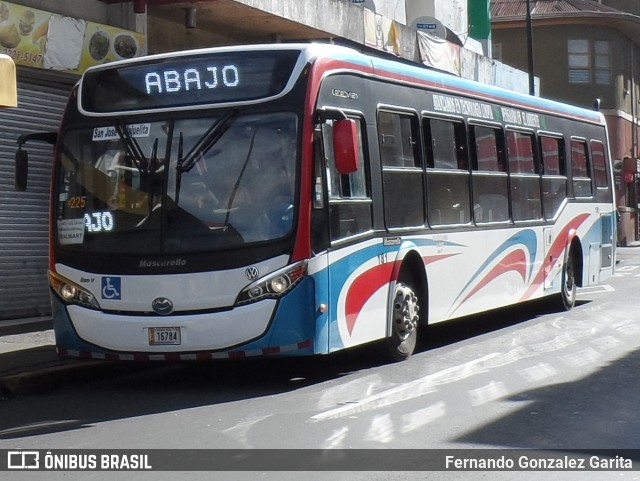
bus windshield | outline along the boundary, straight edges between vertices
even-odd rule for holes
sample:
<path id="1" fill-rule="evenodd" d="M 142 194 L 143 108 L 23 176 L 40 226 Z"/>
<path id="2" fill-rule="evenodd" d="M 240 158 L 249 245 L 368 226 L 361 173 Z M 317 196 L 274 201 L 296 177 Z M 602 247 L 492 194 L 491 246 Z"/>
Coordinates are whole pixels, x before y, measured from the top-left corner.
<path id="1" fill-rule="evenodd" d="M 55 225 L 56 240 L 63 248 L 95 253 L 174 254 L 234 248 L 247 244 L 268 241 L 284 237 L 292 231 L 295 184 L 297 117 L 292 113 L 242 114 L 230 109 L 209 117 L 155 119 L 148 122 L 121 119 L 66 131 L 60 141 L 60 166 L 58 174 Z"/>

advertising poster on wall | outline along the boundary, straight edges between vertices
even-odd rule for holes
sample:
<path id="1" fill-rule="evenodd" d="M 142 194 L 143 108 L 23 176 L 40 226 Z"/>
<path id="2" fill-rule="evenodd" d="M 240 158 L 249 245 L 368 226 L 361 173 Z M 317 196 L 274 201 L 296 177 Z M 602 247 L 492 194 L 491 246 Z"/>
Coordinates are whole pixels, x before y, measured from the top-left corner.
<path id="1" fill-rule="evenodd" d="M 400 55 L 400 34 L 396 22 L 388 18 L 374 12 L 364 7 L 364 37 L 365 45 L 392 53 L 396 55 Z"/>
<path id="2" fill-rule="evenodd" d="M 0 52 L 12 58 L 16 65 L 23 65 L 32 67 L 50 69 L 80 74 L 90 66 L 123 59 L 146 55 L 146 40 L 145 35 L 115 27 L 59 15 L 8 2 L 0 1 Z"/>

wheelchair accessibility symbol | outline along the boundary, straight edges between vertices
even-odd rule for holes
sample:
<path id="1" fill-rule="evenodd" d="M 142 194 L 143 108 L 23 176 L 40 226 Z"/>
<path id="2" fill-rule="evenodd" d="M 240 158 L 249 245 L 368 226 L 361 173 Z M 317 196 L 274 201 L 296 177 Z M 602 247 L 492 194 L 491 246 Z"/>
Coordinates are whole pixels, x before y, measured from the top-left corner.
<path id="1" fill-rule="evenodd" d="M 115 300 L 121 300 L 121 277 L 102 277 L 102 299 Z"/>

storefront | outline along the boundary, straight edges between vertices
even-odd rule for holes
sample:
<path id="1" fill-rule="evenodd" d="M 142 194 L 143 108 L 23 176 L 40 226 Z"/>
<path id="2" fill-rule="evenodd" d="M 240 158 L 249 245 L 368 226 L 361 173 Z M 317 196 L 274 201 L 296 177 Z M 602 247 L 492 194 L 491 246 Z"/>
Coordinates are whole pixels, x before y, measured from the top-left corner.
<path id="1" fill-rule="evenodd" d="M 0 110 L 0 165 L 4 175 L 0 176 L 0 322 L 4 319 L 46 316 L 50 311 L 47 277 L 48 257 L 48 214 L 51 165 L 51 147 L 47 144 L 33 143 L 29 145 L 29 183 L 26 193 L 14 190 L 14 158 L 18 137 L 24 133 L 57 130 L 70 92 L 82 72 L 91 65 L 146 54 L 146 39 L 144 35 L 110 26 L 52 13 L 8 2 L 0 2 L 0 52 L 13 58 L 17 71 L 18 107 Z"/>

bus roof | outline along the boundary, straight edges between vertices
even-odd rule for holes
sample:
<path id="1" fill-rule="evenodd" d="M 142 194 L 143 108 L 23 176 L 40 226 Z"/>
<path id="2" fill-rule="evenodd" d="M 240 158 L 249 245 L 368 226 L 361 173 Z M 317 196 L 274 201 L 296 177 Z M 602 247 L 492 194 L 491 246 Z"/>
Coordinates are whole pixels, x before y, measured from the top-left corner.
<path id="1" fill-rule="evenodd" d="M 600 112 L 549 99 L 530 95 L 464 78 L 419 65 L 414 65 L 399 61 L 363 54 L 353 49 L 328 45 L 323 49 L 318 50 L 318 55 L 339 59 L 347 63 L 360 66 L 370 70 L 373 75 L 409 84 L 416 84 L 426 86 L 445 93 L 454 94 L 482 99 L 500 104 L 534 110 L 543 113 L 573 118 L 592 123 L 606 125 L 605 118 Z"/>
<path id="2" fill-rule="evenodd" d="M 0 54 L 0 107 L 17 107 L 16 69 L 13 60 L 8 56 L 4 54 Z"/>
<path id="3" fill-rule="evenodd" d="M 365 54 L 349 47 L 325 43 L 279 43 L 215 47 L 158 54 L 114 62 L 89 68 L 86 73 L 99 69 L 107 69 L 127 64 L 155 60 L 213 53 L 270 50 L 299 50 L 304 60 L 311 62 L 326 60 L 337 61 L 327 70 L 332 71 L 354 71 L 407 84 L 424 86 L 445 93 L 483 99 L 487 101 L 514 107 L 533 110 L 542 113 L 572 118 L 591 123 L 605 125 L 605 118 L 600 112 L 540 97 L 533 96 L 459 77 L 424 66 Z M 299 67 L 294 70 L 293 75 L 300 74 Z"/>

